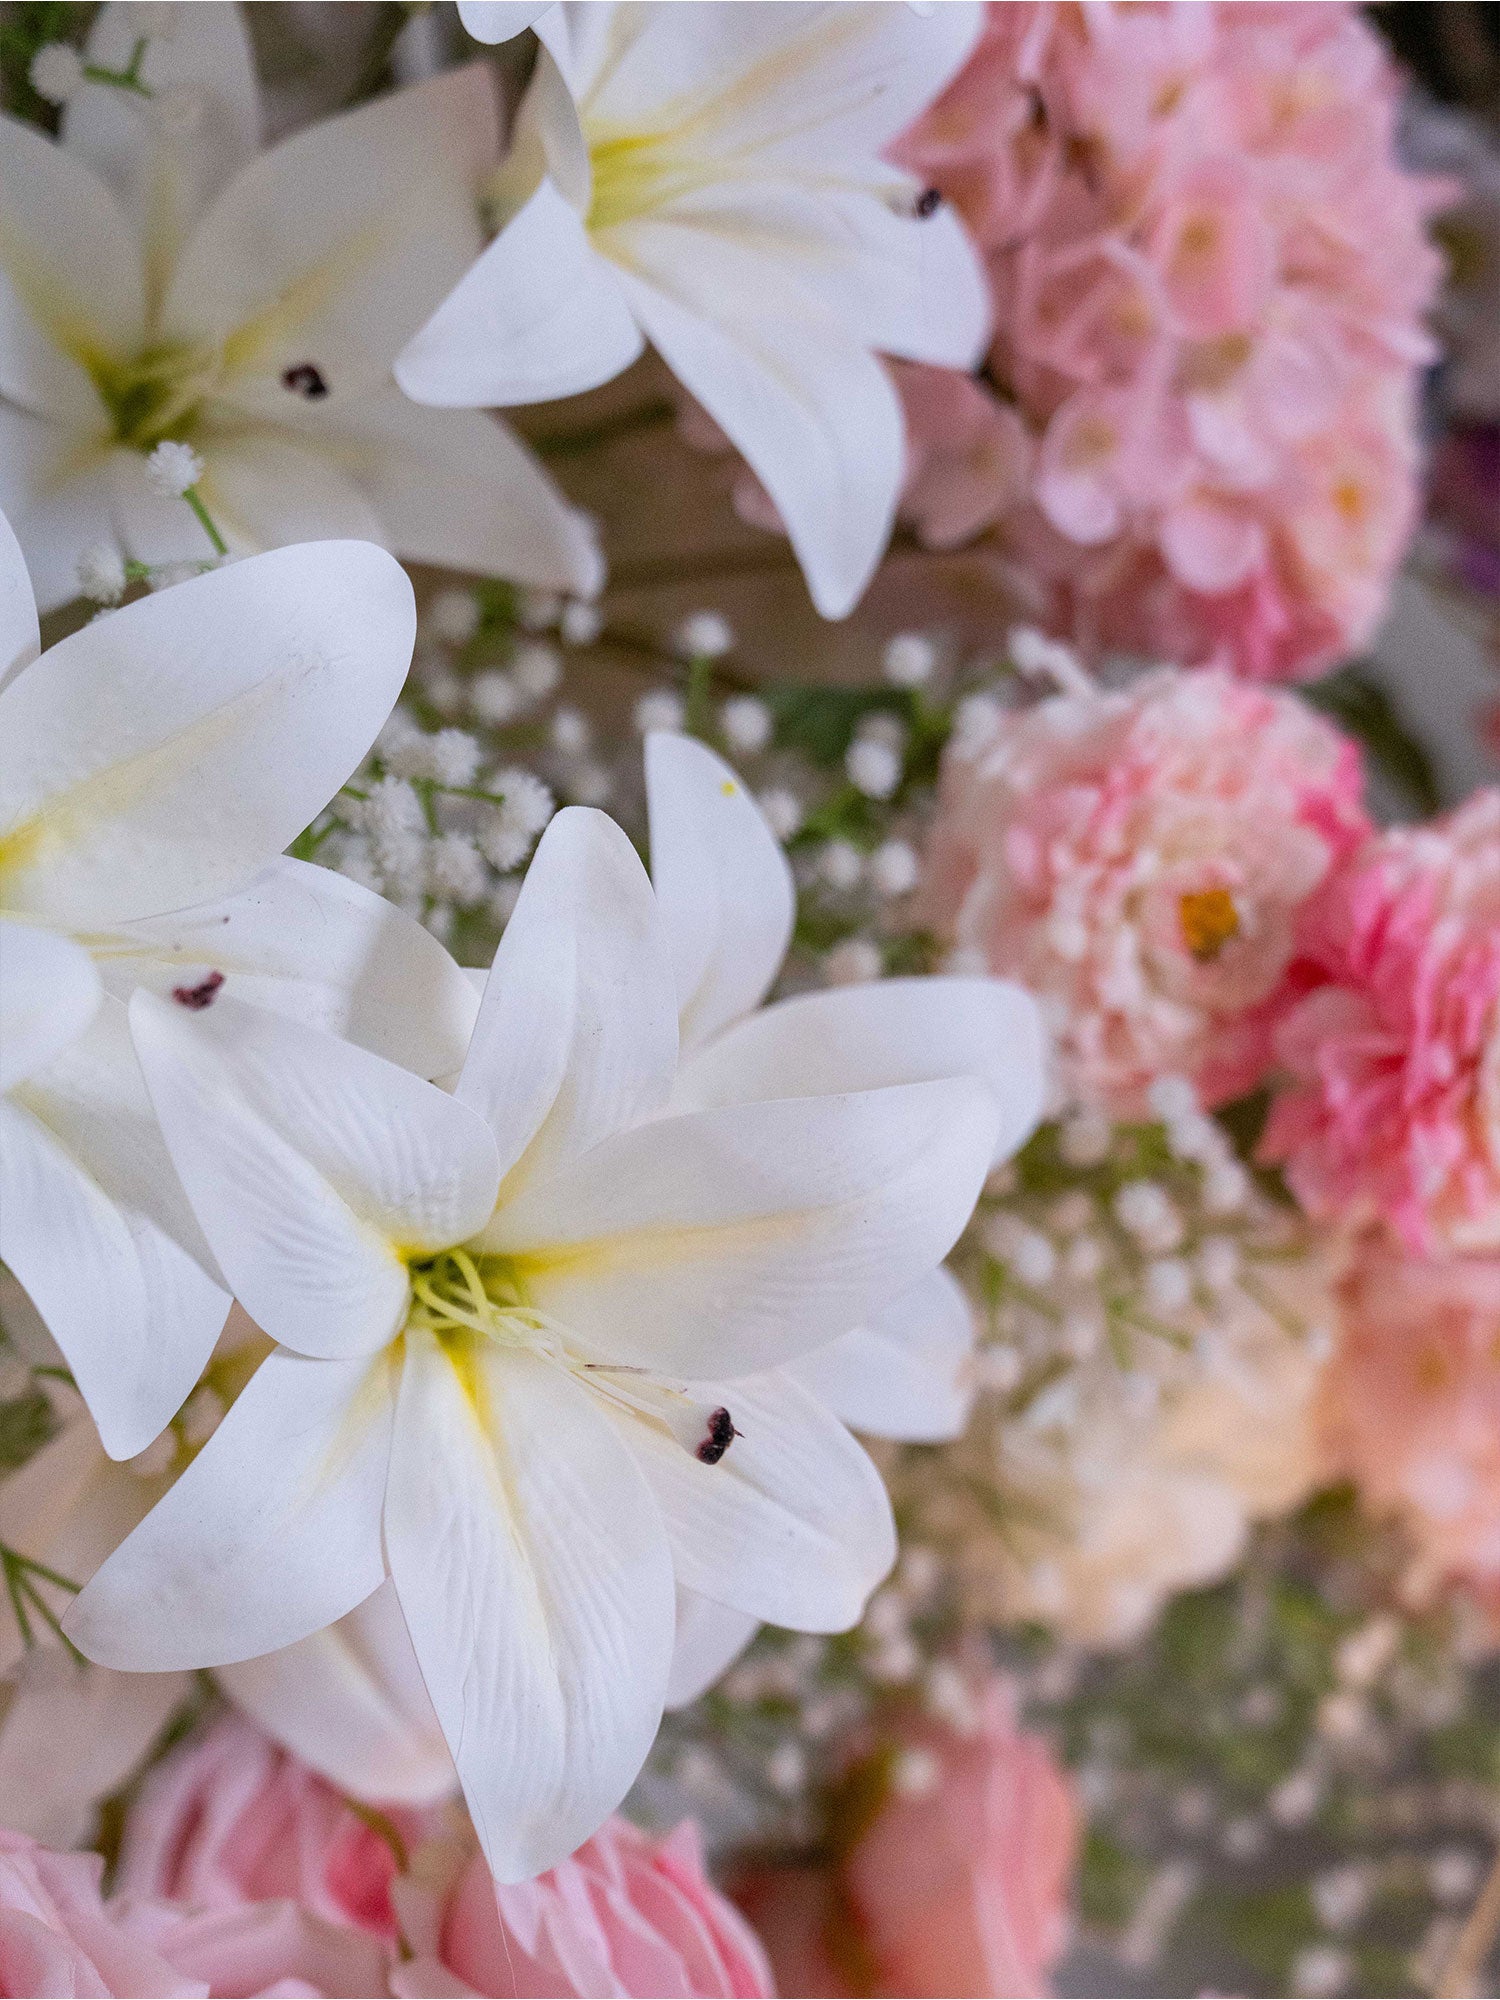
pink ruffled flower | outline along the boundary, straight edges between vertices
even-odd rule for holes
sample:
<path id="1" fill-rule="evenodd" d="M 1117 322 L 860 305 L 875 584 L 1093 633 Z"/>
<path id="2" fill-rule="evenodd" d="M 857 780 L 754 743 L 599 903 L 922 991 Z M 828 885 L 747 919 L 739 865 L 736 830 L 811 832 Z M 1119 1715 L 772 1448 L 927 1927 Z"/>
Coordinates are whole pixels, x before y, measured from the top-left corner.
<path id="1" fill-rule="evenodd" d="M 741 1899 L 762 1931 L 784 1991 L 810 1995 L 1029 1996 L 1047 1992 L 1049 1970 L 1066 1941 L 1068 1895 L 1079 1842 L 1080 1816 L 1066 1778 L 1043 1743 L 1017 1729 L 1009 1688 L 993 1680 L 978 1695 L 972 1728 L 963 1731 L 925 1719 L 907 1722 L 892 1748 L 889 1788 L 878 1814 L 847 1855 L 836 1881 L 811 1869 L 770 1870 L 746 1882 Z"/>
<path id="2" fill-rule="evenodd" d="M 754 2000 L 775 1992 L 763 1949 L 743 1918 L 706 1878 L 696 1829 L 687 1822 L 659 1841 L 616 1816 L 568 1860 L 532 1881 L 514 1886 L 496 1886 L 474 1843 L 434 1842 L 417 1854 L 412 1874 L 399 1880 L 395 1893 L 403 1934 L 416 1955 L 395 1968 L 391 1990 L 400 1995 L 741 1996 Z"/>
<path id="3" fill-rule="evenodd" d="M 1317 987 L 1291 1008 L 1275 1034 L 1276 1055 L 1290 1082 L 1277 1098 L 1262 1141 L 1265 1158 L 1280 1163 L 1305 1209 L 1316 1218 L 1385 1222 L 1414 1250 L 1500 1251 L 1500 790 L 1479 791 L 1443 822 L 1385 832 L 1330 881 L 1304 914 L 1300 948 Z"/>
<path id="4" fill-rule="evenodd" d="M 1143 677 L 1124 692 L 1060 693 L 1027 710 L 997 712 L 987 729 L 958 733 L 946 754 L 928 860 L 928 915 L 938 931 L 992 972 L 1017 979 L 1050 1004 L 1062 1083 L 1068 1092 L 1123 1117 L 1150 1115 L 1149 1086 L 1163 1075 L 1188 1077 L 1210 1105 L 1252 1088 L 1268 1065 L 1272 1029 L 1293 967 L 1301 907 L 1335 866 L 1367 837 L 1357 749 L 1295 697 L 1253 687 L 1216 668 L 1185 672 L 1167 667 Z"/>
<path id="5" fill-rule="evenodd" d="M 1376 37 L 1350 6 L 1055 7 L 1028 3 L 992 6 L 987 30 L 965 70 L 900 143 L 899 160 L 956 205 L 988 260 L 997 322 L 986 387 L 938 394 L 929 368 L 899 370 L 913 450 L 906 514 L 923 539 L 941 547 L 983 530 L 1045 604 L 1048 622 L 1089 651 L 1112 646 L 1185 662 L 1218 655 L 1252 678 L 1280 679 L 1315 674 L 1369 635 L 1417 514 L 1414 372 L 1432 351 L 1422 324 L 1440 269 L 1423 224 L 1451 190 L 1401 171 L 1391 146 L 1397 81 Z M 972 394 L 992 403 L 997 436 L 987 439 Z"/>
<path id="6" fill-rule="evenodd" d="M 55 1853 L 9 1831 L 0 1828 L 0 1996 L 204 1996 L 208 1985 L 181 1971 L 153 1945 L 148 1928 L 136 1914 L 105 1905 L 99 1893 L 103 1862 L 97 1854 Z"/>
<path id="7" fill-rule="evenodd" d="M 1416 1586 L 1462 1581 L 1493 1602 L 1500 1599 L 1500 1259 L 1416 1260 L 1388 1248 L 1372 1247 L 1361 1256 L 1340 1288 L 1345 1328 L 1322 1389 L 1322 1425 L 1334 1474 L 1353 1478 L 1370 1510 L 1398 1517 L 1411 1535 L 1417 1554 Z"/>
<path id="8" fill-rule="evenodd" d="M 392 1845 L 327 1782 L 273 1743 L 244 1718 L 230 1713 L 186 1740 L 147 1774 L 126 1821 L 115 1885 L 122 1894 L 171 1901 L 202 1911 L 222 1911 L 284 1898 L 327 1923 L 355 1926 L 394 1943 L 397 1930 L 390 1889 L 399 1865 Z M 392 1805 L 383 1814 L 401 1841 L 413 1846 L 437 1825 L 435 1816 Z"/>

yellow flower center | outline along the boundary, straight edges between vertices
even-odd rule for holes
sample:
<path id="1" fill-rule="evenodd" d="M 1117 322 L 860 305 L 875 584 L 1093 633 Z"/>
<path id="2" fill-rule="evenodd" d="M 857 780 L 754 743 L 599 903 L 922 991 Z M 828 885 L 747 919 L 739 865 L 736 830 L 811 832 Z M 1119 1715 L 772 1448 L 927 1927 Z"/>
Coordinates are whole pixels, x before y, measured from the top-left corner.
<path id="1" fill-rule="evenodd" d="M 1179 915 L 1183 939 L 1192 956 L 1200 962 L 1210 963 L 1216 960 L 1226 944 L 1236 937 L 1240 930 L 1240 919 L 1231 893 L 1223 887 L 1185 892 L 1179 899 Z"/>
<path id="2" fill-rule="evenodd" d="M 124 363 L 95 359 L 85 363 L 113 422 L 116 438 L 123 445 L 146 452 L 167 438 L 189 442 L 199 407 L 218 374 L 218 357 L 215 351 L 179 345 L 159 345 Z"/>

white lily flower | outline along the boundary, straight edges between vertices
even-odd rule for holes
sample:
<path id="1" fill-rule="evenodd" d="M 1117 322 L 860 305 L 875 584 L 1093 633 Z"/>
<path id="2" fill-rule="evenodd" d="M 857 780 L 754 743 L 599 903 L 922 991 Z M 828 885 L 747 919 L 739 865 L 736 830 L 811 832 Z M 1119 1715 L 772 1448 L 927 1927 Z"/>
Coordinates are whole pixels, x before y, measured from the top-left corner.
<path id="1" fill-rule="evenodd" d="M 651 344 L 747 459 L 776 503 L 821 613 L 841 618 L 859 598 L 889 537 L 904 466 L 900 404 L 877 353 L 970 368 L 984 347 L 989 311 L 982 268 L 957 219 L 880 156 L 962 66 L 980 29 L 981 10 L 961 0 L 926 10 L 887 4 L 594 4 L 550 7 L 535 22 L 543 45 L 493 200 L 508 217 L 497 238 L 397 360 L 397 378 L 416 400 L 443 406 L 524 403 L 565 395 L 610 380 Z M 470 29 L 487 33 L 471 7 Z"/>
<path id="2" fill-rule="evenodd" d="M 677 1056 L 675 989 L 654 896 L 628 838 L 602 813 L 569 807 L 548 826 L 500 947 L 453 1097 L 355 1046 L 228 1000 L 193 1016 L 140 991 L 131 1002 L 135 1039 L 168 1144 L 207 1238 L 243 1305 L 283 1346 L 265 1362 L 198 1457 L 77 1598 L 64 1627 L 89 1656 L 125 1670 L 225 1664 L 291 1644 L 350 1612 L 390 1576 L 491 1868 L 504 1880 L 526 1879 L 570 1853 L 604 1820 L 636 1776 L 659 1724 L 673 1649 L 674 1579 L 760 1618 L 819 1631 L 850 1626 L 894 1556 L 894 1530 L 879 1473 L 849 1435 L 780 1365 L 853 1325 L 940 1261 L 966 1221 L 993 1149 L 997 1113 L 984 1090 L 947 1082 L 666 1115 Z"/>
<path id="3" fill-rule="evenodd" d="M 199 1007 L 223 990 L 298 1013 L 433 1074 L 460 1061 L 475 1007 L 471 991 L 442 948 L 415 922 L 346 878 L 280 855 L 362 760 L 401 689 L 416 629 L 411 587 L 394 559 L 366 543 L 322 544 L 277 551 L 179 585 L 94 621 L 35 659 L 36 617 L 17 547 L 8 536 L 0 549 L 0 660 L 23 661 L 0 691 L 0 1251 L 50 1326 L 114 1456 L 133 1456 L 159 1432 L 199 1377 L 229 1304 L 161 1143 L 130 1040 L 124 1002 L 139 983 Z"/>
<path id="4" fill-rule="evenodd" d="M 397 390 L 393 358 L 482 249 L 479 198 L 500 143 L 493 80 L 482 62 L 378 99 L 258 152 L 261 116 L 249 42 L 236 6 L 118 2 L 102 8 L 86 50 L 91 65 L 120 70 L 143 37 L 141 76 L 149 94 L 86 81 L 65 108 L 60 144 L 16 120 L 0 117 L 0 177 L 7 211 L 0 239 L 0 497 L 26 550 L 44 610 L 76 596 L 78 559 L 102 546 L 151 565 L 211 557 L 211 546 L 189 507 L 152 487 L 147 458 L 163 440 L 189 443 L 206 464 L 198 494 L 235 553 L 331 535 L 373 540 L 408 558 L 589 593 L 602 575 L 591 531 L 513 434 L 483 413 L 418 411 Z"/>
<path id="5" fill-rule="evenodd" d="M 671 947 L 679 1002 L 682 1056 L 672 1102 L 682 1109 L 875 1088 L 944 1077 L 971 1077 L 1001 1108 L 993 1165 L 1010 1156 L 1035 1129 L 1045 1098 L 1045 1045 L 1040 1013 L 1029 995 L 1013 984 L 989 978 L 897 978 L 760 1005 L 779 972 L 794 927 L 795 889 L 785 854 L 757 804 L 730 767 L 704 745 L 680 733 L 656 732 L 646 739 L 646 771 L 652 877 Z M 972 1406 L 973 1311 L 957 1280 L 940 1267 L 885 1302 L 860 1326 L 787 1364 L 788 1371 L 854 1431 L 908 1441 L 939 1442 L 961 1434 Z M 680 1593 L 679 1638 L 669 1698 L 674 1707 L 696 1699 L 746 1645 L 757 1627 L 741 1611 Z"/>

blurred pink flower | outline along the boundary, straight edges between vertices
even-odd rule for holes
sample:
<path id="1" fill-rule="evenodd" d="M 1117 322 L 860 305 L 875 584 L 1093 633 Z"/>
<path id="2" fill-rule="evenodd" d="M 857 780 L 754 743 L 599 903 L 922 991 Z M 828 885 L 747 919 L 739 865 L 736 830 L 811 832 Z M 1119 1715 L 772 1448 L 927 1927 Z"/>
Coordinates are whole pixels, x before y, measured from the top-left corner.
<path id="1" fill-rule="evenodd" d="M 1386 831 L 1329 881 L 1304 913 L 1299 945 L 1316 988 L 1292 1007 L 1276 1032 L 1275 1051 L 1289 1081 L 1274 1103 L 1261 1145 L 1265 1158 L 1285 1165 L 1287 1179 L 1314 1218 L 1386 1222 L 1412 1250 L 1500 1251 L 1500 790 L 1477 792 L 1453 814 L 1428 826 Z"/>
<path id="2" fill-rule="evenodd" d="M 1294 696 L 1248 686 L 1221 669 L 1162 669 L 1142 677 L 1124 692 L 1059 693 L 1024 711 L 997 711 L 987 728 L 958 732 L 947 751 L 928 857 L 928 917 L 938 932 L 993 972 L 1017 979 L 1049 1004 L 1061 1081 L 1070 1094 L 1125 1117 L 1150 1115 L 1150 1084 L 1168 1074 L 1193 1080 L 1206 1104 L 1222 1102 L 1256 1084 L 1268 1064 L 1272 1026 L 1293 967 L 1299 910 L 1324 879 L 1368 834 L 1357 749 Z"/>
<path id="3" fill-rule="evenodd" d="M 1324 1381 L 1321 1418 L 1333 1473 L 1353 1479 L 1370 1509 L 1400 1517 L 1417 1547 L 1417 1584 L 1462 1580 L 1493 1600 L 1500 1599 L 1500 1259 L 1412 1260 L 1388 1245 L 1365 1248 L 1341 1286 L 1344 1330 Z"/>
<path id="4" fill-rule="evenodd" d="M 987 258 L 997 321 L 986 386 L 970 386 L 994 407 L 1005 442 L 982 449 L 972 394 L 934 392 L 931 368 L 901 368 L 913 466 L 904 510 L 922 538 L 940 547 L 990 528 L 999 547 L 1045 596 L 1048 622 L 1087 650 L 1110 646 L 1187 662 L 1218 654 L 1242 673 L 1270 680 L 1316 674 L 1369 635 L 1416 516 L 1414 372 L 1432 351 L 1422 324 L 1440 269 L 1423 224 L 1450 189 L 1399 169 L 1391 142 L 1398 85 L 1377 38 L 1351 6 L 1054 7 L 1027 2 L 992 7 L 986 33 L 964 71 L 899 144 L 898 159 L 955 204 Z"/>
<path id="5" fill-rule="evenodd" d="M 53 1852 L 0 1828 L 0 1994 L 15 1996 L 204 1996 L 207 1984 L 176 1969 L 153 1945 L 141 1922 L 129 1912 L 123 1914 L 103 1904 L 99 1886 L 104 1862 L 95 1854 Z"/>
<path id="6" fill-rule="evenodd" d="M 531 1882 L 498 1887 L 473 1842 L 430 1842 L 394 1890 L 403 1933 L 415 1956 L 395 1967 L 391 1989 L 402 1995 L 573 1996 L 767 1996 L 775 1992 L 765 1954 L 747 1923 L 706 1877 L 695 1827 L 686 1822 L 664 1839 L 654 1839 L 617 1815 L 569 1859 Z"/>
<path id="7" fill-rule="evenodd" d="M 745 1882 L 742 1900 L 762 1931 L 784 1991 L 810 1995 L 1017 1996 L 1045 1994 L 1050 1970 L 1066 1939 L 1068 1898 L 1080 1833 L 1079 1812 L 1067 1780 L 1042 1741 L 1019 1730 L 1008 1685 L 992 1678 L 977 1694 L 970 1728 L 961 1729 L 923 1717 L 906 1719 L 887 1749 L 889 1780 L 882 1804 L 831 1878 L 810 1869 L 769 1870 Z"/>
<path id="8" fill-rule="evenodd" d="M 185 1740 L 147 1774 L 126 1819 L 116 1879 L 117 1890 L 130 1896 L 171 1900 L 199 1911 L 220 1911 L 285 1898 L 325 1922 L 358 1927 L 393 1943 L 397 1933 L 390 1892 L 399 1862 L 391 1844 L 327 1782 L 232 1713 Z M 393 1805 L 383 1815 L 399 1840 L 411 1846 L 436 1826 L 436 1816 Z"/>

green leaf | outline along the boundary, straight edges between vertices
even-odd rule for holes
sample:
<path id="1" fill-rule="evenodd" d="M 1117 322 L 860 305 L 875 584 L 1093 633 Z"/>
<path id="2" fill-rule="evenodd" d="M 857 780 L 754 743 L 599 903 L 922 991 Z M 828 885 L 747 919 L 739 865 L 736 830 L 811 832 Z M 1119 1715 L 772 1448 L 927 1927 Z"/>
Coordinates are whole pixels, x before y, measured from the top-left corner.
<path id="1" fill-rule="evenodd" d="M 1353 662 L 1325 678 L 1300 690 L 1306 700 L 1350 733 L 1363 745 L 1378 769 L 1420 816 L 1431 816 L 1442 804 L 1438 777 L 1427 752 L 1382 684 L 1365 667 Z"/>

